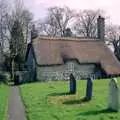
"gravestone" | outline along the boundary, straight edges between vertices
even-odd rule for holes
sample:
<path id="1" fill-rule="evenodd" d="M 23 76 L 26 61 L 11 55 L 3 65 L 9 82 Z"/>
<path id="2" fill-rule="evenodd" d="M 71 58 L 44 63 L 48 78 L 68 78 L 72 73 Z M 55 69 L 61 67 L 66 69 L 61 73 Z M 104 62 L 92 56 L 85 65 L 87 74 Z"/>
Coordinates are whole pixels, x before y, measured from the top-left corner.
<path id="1" fill-rule="evenodd" d="M 110 80 L 112 81 L 109 82 L 109 107 L 108 108 L 113 111 L 118 111 L 119 109 L 119 90 L 117 82 L 117 79 L 114 78 Z"/>
<path id="2" fill-rule="evenodd" d="M 93 79 L 92 78 L 88 78 L 87 81 L 86 94 L 85 100 L 88 101 L 92 99 L 92 95 L 93 85 Z"/>
<path id="3" fill-rule="evenodd" d="M 71 94 L 75 94 L 76 92 L 76 81 L 73 75 L 74 74 L 70 74 L 70 92 Z"/>

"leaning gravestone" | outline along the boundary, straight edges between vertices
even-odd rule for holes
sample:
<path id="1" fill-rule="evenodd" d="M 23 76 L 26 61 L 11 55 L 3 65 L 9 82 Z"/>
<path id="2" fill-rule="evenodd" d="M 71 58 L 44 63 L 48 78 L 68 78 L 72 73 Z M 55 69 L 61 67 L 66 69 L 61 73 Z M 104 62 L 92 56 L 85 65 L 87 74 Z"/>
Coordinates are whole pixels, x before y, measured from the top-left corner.
<path id="1" fill-rule="evenodd" d="M 70 74 L 70 92 L 71 94 L 75 94 L 76 92 L 76 81 L 73 75 L 74 74 Z"/>
<path id="2" fill-rule="evenodd" d="M 88 78 L 87 81 L 86 94 L 85 100 L 88 101 L 92 99 L 92 94 L 93 86 L 93 82 L 92 78 Z"/>
<path id="3" fill-rule="evenodd" d="M 119 87 L 118 89 L 117 79 L 114 78 L 113 80 L 112 78 L 109 84 L 109 109 L 113 111 L 118 111 L 119 109 Z"/>

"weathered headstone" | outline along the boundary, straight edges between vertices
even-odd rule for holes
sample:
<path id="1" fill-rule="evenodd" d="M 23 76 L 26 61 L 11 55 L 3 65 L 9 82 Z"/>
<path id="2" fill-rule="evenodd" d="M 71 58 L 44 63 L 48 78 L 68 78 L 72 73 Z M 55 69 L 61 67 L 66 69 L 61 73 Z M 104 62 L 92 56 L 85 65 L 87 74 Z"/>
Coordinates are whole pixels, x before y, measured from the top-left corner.
<path id="1" fill-rule="evenodd" d="M 90 100 L 92 99 L 92 95 L 93 87 L 93 82 L 92 78 L 88 78 L 87 81 L 86 94 L 85 100 L 89 101 Z"/>
<path id="2" fill-rule="evenodd" d="M 113 111 L 118 111 L 119 109 L 119 90 L 117 82 L 117 79 L 113 78 L 113 80 L 112 78 L 109 84 L 109 109 Z"/>
<path id="3" fill-rule="evenodd" d="M 70 92 L 71 94 L 75 94 L 76 92 L 76 81 L 73 75 L 74 74 L 70 74 Z"/>

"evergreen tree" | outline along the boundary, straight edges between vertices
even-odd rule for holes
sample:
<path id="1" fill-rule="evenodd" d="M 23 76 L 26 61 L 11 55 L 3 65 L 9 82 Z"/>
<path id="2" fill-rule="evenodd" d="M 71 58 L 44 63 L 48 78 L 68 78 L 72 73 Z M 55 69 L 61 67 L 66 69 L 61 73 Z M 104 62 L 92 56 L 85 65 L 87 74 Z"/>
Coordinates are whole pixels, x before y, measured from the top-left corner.
<path id="1" fill-rule="evenodd" d="M 14 63 L 14 65 L 17 70 L 21 70 L 22 68 L 21 69 L 22 62 L 24 62 L 25 51 L 26 45 L 24 39 L 24 37 L 22 27 L 19 21 L 19 20 L 16 19 L 14 22 L 13 27 L 12 25 L 11 35 L 10 50 L 12 61 L 13 59 L 15 64 L 16 62 L 16 66 Z"/>

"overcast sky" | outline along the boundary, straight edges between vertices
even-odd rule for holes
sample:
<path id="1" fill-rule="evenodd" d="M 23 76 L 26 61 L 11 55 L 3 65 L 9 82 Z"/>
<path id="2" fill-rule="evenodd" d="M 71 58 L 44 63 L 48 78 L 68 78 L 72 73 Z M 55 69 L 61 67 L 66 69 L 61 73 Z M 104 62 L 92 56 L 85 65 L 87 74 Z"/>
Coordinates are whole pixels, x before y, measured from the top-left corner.
<path id="1" fill-rule="evenodd" d="M 53 6 L 63 6 L 65 5 L 73 9 L 78 9 L 76 10 L 81 9 L 90 9 L 94 10 L 98 9 L 102 9 L 106 11 L 107 15 L 111 17 L 111 21 L 115 24 L 119 24 L 120 26 L 120 0 L 24 0 L 24 2 L 26 6 L 26 7 L 30 9 L 30 11 L 34 13 L 34 16 L 36 20 L 40 18 L 43 18 L 45 15 L 45 11 L 48 7 Z"/>

